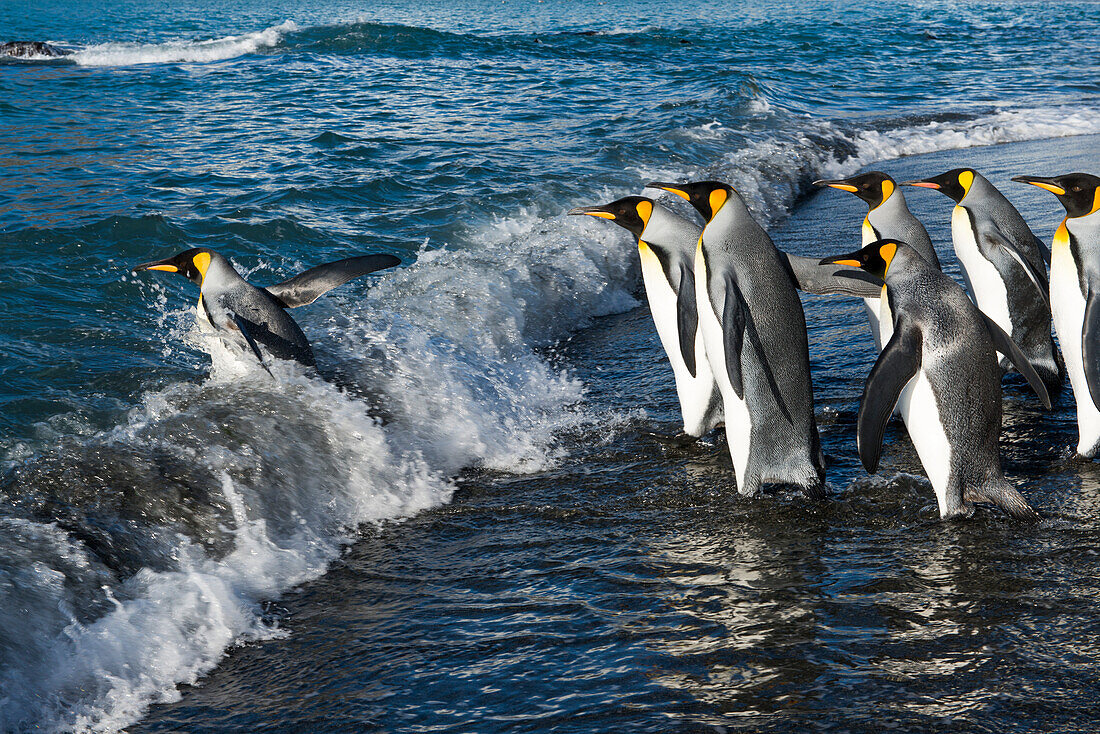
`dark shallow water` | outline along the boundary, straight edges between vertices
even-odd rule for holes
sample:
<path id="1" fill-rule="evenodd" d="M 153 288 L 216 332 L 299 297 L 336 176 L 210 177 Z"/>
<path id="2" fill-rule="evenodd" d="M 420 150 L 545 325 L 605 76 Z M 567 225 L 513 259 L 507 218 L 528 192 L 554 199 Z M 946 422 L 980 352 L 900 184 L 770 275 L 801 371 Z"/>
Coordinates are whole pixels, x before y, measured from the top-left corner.
<path id="1" fill-rule="evenodd" d="M 646 308 L 599 320 L 552 357 L 586 382 L 591 411 L 643 408 L 646 415 L 620 418 L 615 429 L 561 437 L 569 455 L 552 469 L 524 476 L 466 472 L 450 505 L 365 533 L 326 576 L 282 598 L 276 615 L 290 637 L 233 650 L 216 672 L 174 704 L 156 707 L 135 731 L 811 731 L 1090 732 L 1100 711 L 1100 622 L 1096 613 L 1100 466 L 1068 457 L 1076 440 L 1069 386 L 1048 414 L 1015 378 L 1006 378 L 1005 469 L 1045 518 L 1036 526 L 1017 523 L 986 509 L 967 522 L 941 522 L 932 492 L 899 421 L 891 425 L 880 473 L 871 478 L 860 468 L 854 439 L 858 395 L 874 354 L 856 302 L 810 297 L 807 306 L 817 402 L 833 497 L 819 504 L 785 491 L 751 501 L 736 497 L 726 446 L 715 434 L 696 446 L 676 447 L 647 433 L 676 427 L 675 397 Z M 1096 159 L 1100 138 L 1075 138 L 915 157 L 882 165 L 901 180 L 973 163 L 1000 185 L 1015 171 L 1079 168 Z M 858 239 L 859 203 L 830 190 L 803 202 L 774 237 L 793 252 L 840 251 Z M 917 193 L 908 198 L 940 243 L 948 236 L 949 200 Z M 1058 221 L 1048 202 L 1005 184 L 1005 189 L 1046 237 Z M 831 221 L 836 244 L 821 243 L 823 221 Z"/>

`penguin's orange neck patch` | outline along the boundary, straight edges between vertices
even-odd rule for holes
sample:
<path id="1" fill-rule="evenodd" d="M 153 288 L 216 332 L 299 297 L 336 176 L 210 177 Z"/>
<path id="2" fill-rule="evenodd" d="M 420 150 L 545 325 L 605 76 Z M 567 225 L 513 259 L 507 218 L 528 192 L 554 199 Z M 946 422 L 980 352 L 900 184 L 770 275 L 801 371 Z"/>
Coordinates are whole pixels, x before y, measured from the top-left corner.
<path id="1" fill-rule="evenodd" d="M 653 210 L 653 204 L 649 201 L 640 201 L 636 207 L 637 213 L 643 224 L 643 226 L 647 225 L 652 214 Z"/>
<path id="2" fill-rule="evenodd" d="M 1059 226 L 1054 233 L 1053 244 L 1055 247 L 1064 246 L 1068 246 L 1069 242 L 1069 234 L 1067 224 L 1068 217 L 1063 219 Z"/>

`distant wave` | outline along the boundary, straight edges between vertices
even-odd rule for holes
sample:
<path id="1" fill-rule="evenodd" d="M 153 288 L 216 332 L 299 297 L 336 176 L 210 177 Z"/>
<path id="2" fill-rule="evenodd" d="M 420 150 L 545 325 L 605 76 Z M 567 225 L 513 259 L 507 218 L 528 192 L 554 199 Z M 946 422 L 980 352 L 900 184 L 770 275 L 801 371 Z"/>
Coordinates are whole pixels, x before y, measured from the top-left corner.
<path id="1" fill-rule="evenodd" d="M 108 43 L 89 46 L 67 57 L 72 61 L 83 66 L 121 66 L 156 63 L 208 62 L 228 59 L 252 53 L 262 48 L 270 48 L 278 45 L 285 34 L 299 29 L 293 21 L 289 21 L 255 32 L 202 41 L 171 41 L 159 44 Z"/>
<path id="2" fill-rule="evenodd" d="M 725 128 L 718 120 L 679 131 L 682 136 L 717 148 L 725 140 L 730 150 L 711 163 L 686 169 L 643 167 L 633 169 L 642 180 L 707 178 L 718 178 L 733 183 L 761 220 L 770 224 L 785 217 L 813 179 L 848 176 L 875 162 L 912 155 L 998 144 L 1100 133 L 1100 109 L 1084 106 L 1009 109 L 974 115 L 951 114 L 880 121 L 852 126 L 785 113 L 765 103 L 750 101 L 745 105 L 755 112 L 773 116 L 773 128 L 761 139 L 744 142 L 738 129 Z"/>

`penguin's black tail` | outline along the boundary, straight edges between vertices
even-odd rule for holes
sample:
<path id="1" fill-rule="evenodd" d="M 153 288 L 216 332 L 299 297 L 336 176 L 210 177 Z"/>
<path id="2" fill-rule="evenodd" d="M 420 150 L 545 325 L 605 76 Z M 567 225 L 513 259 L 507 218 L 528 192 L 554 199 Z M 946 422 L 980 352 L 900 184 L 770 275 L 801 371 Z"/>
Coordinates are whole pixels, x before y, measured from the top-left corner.
<path id="1" fill-rule="evenodd" d="M 1023 496 L 1002 477 L 989 480 L 979 487 L 968 488 L 964 494 L 964 499 L 969 502 L 975 502 L 989 504 L 996 506 L 1014 518 L 1020 520 L 1034 522 L 1040 520 L 1040 515 L 1034 510 Z"/>

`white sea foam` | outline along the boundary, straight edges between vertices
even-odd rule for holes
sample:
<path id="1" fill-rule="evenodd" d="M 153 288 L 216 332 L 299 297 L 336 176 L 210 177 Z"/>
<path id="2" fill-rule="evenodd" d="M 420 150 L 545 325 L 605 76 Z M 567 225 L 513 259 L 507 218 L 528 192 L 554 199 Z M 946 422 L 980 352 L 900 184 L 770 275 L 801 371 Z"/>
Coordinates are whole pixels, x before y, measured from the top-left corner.
<path id="1" fill-rule="evenodd" d="M 282 40 L 284 34 L 298 30 L 298 26 L 291 20 L 259 31 L 215 39 L 196 41 L 171 41 L 159 44 L 109 43 L 94 45 L 72 54 L 69 58 L 78 64 L 86 66 L 124 66 L 155 63 L 177 63 L 218 61 L 256 52 L 260 49 L 274 47 Z"/>
<path id="2" fill-rule="evenodd" d="M 738 189 L 756 215 L 767 224 L 785 217 L 808 182 L 814 179 L 848 176 L 875 162 L 940 151 L 1015 142 L 1100 133 L 1100 109 L 1088 107 L 1045 107 L 999 111 L 970 119 L 926 122 L 876 129 L 846 130 L 834 122 L 789 116 L 763 139 L 746 142 L 738 139 L 743 131 L 712 122 L 680 131 L 686 138 L 712 143 L 717 136 L 728 138 L 731 151 L 718 159 L 695 167 L 633 167 L 640 180 L 686 180 L 711 178 L 728 181 Z"/>
<path id="3" fill-rule="evenodd" d="M 279 634 L 262 620 L 259 603 L 323 573 L 360 524 L 399 519 L 450 501 L 452 475 L 470 465 L 525 473 L 557 462 L 556 434 L 595 421 L 583 410 L 584 385 L 535 353 L 597 316 L 633 307 L 633 252 L 617 231 L 572 218 L 548 220 L 528 211 L 469 234 L 460 248 L 424 251 L 416 263 L 377 280 L 365 298 L 336 293 L 316 304 L 305 324 L 320 354 L 341 361 L 341 387 L 317 379 L 295 365 L 274 361 L 269 377 L 247 352 L 230 349 L 191 326 L 191 307 L 168 312 L 164 325 L 207 347 L 213 361 L 209 377 L 147 394 L 125 424 L 61 450 L 116 449 L 150 457 L 165 449 L 186 463 L 231 512 L 215 523 L 227 526 L 229 552 L 218 558 L 192 537 L 161 538 L 175 564 L 169 570 L 145 568 L 118 585 L 82 544 L 57 527 L 20 521 L 19 529 L 52 551 L 35 550 L 42 572 L 32 596 L 41 608 L 28 635 L 34 647 L 23 663 L 0 670 L 0 730 L 117 731 L 139 718 L 152 702 L 177 699 L 179 683 L 193 682 L 213 668 L 233 643 Z M 105 614 L 75 611 L 77 594 L 94 597 L 105 583 L 111 588 Z M 154 471 L 142 493 L 172 491 Z M 81 578 L 96 594 L 72 588 L 70 578 Z"/>

